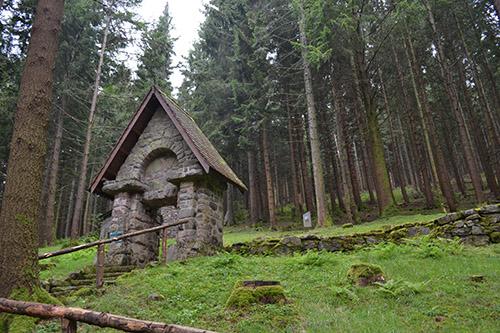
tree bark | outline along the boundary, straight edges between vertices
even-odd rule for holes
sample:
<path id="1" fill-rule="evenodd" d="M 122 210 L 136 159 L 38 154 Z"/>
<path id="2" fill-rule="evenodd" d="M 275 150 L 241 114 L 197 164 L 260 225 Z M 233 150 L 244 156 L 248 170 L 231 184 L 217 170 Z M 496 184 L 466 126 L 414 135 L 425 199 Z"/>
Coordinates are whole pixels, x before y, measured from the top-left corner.
<path id="1" fill-rule="evenodd" d="M 304 75 L 304 80 L 307 103 L 308 115 L 308 125 L 310 141 L 313 173 L 318 223 L 317 226 L 321 228 L 327 219 L 327 210 L 325 189 L 323 172 L 317 125 L 312 83 L 312 79 L 308 55 L 309 52 L 307 48 L 308 44 L 305 28 L 306 20 L 304 10 L 303 8 L 300 12 L 300 24 L 299 22 L 300 40 L 302 46 L 301 50 Z"/>
<path id="2" fill-rule="evenodd" d="M 268 208 L 270 227 L 273 230 L 277 228 L 275 212 L 275 205 L 272 180 L 269 149 L 268 134 L 267 125 L 263 122 L 262 135 L 262 146 L 264 158 L 264 164 L 267 194 Z"/>
<path id="3" fill-rule="evenodd" d="M 474 158 L 471 145 L 467 134 L 463 117 L 463 112 L 461 112 L 461 106 L 458 100 L 457 95 L 448 66 L 447 62 L 437 29 L 433 13 L 430 6 L 429 2 L 426 0 L 422 2 L 427 9 L 429 21 L 433 33 L 434 41 L 438 57 L 442 76 L 445 82 L 445 86 L 451 107 L 453 113 L 456 121 L 460 139 L 464 151 L 465 159 L 474 190 L 477 202 L 481 204 L 485 202 L 485 198 L 482 189 L 481 181 L 478 167 Z"/>
<path id="4" fill-rule="evenodd" d="M 342 133 L 342 128 L 341 113 L 346 111 L 345 110 L 344 100 L 342 95 L 338 96 L 332 81 L 332 91 L 335 104 L 337 112 L 336 119 L 336 132 L 334 136 L 337 148 L 337 153 L 339 157 L 340 162 L 341 178 L 342 186 L 344 190 L 345 198 L 345 205 L 348 223 L 354 223 L 355 219 L 353 216 L 353 212 L 356 210 L 352 208 L 351 199 L 352 195 L 351 189 L 348 182 L 348 170 L 347 159 L 344 154 L 343 149 L 345 149 L 345 144 Z"/>
<path id="5" fill-rule="evenodd" d="M 425 113 L 425 120 L 423 113 L 421 116 L 424 123 L 429 125 L 429 130 L 432 140 L 432 148 L 429 142 L 429 155 L 435 154 L 437 162 L 437 165 L 432 164 L 435 175 L 439 183 L 442 194 L 445 198 L 450 211 L 456 211 L 457 208 L 455 202 L 454 192 L 451 183 L 448 168 L 441 149 L 439 140 L 430 108 L 430 104 L 428 98 L 421 71 L 418 65 L 410 35 L 407 30 L 408 43 L 412 62 L 408 58 L 408 63 L 409 67 L 413 63 L 415 74 L 420 90 L 420 94 L 422 97 Z M 412 76 L 412 83 L 413 81 L 416 96 L 418 95 L 417 88 Z M 430 162 L 434 164 L 434 159 Z"/>
<path id="6" fill-rule="evenodd" d="M 382 71 L 379 66 L 378 71 L 379 77 L 384 100 L 386 107 L 387 115 L 388 113 L 389 127 L 391 136 L 391 140 L 393 145 L 396 173 L 401 190 L 403 198 L 405 204 L 409 204 L 409 200 L 408 195 L 406 191 L 406 183 L 404 174 L 403 169 L 401 163 L 401 159 L 397 142 L 394 132 L 394 128 L 392 120 L 391 112 L 390 110 L 384 83 L 382 75 Z"/>
<path id="7" fill-rule="evenodd" d="M 14 287 L 23 287 L 32 292 L 34 287 L 39 286 L 39 270 L 37 257 L 38 233 L 37 219 L 39 212 L 41 191 L 46 153 L 47 139 L 56 53 L 65 0 L 39 0 L 35 16 L 28 50 L 20 86 L 6 181 L 0 217 L 0 297 L 9 297 Z"/>
<path id="8" fill-rule="evenodd" d="M 394 206 L 394 201 L 387 171 L 386 163 L 383 151 L 381 136 L 377 116 L 377 112 L 373 95 L 370 77 L 364 51 L 361 47 L 356 50 L 357 66 L 360 76 L 358 81 L 364 101 L 367 125 L 367 135 L 366 140 L 368 152 L 371 156 L 373 176 L 375 188 L 377 195 L 377 201 L 380 215 L 382 215 L 387 207 Z"/>
<path id="9" fill-rule="evenodd" d="M 373 193 L 374 181 L 372 171 L 371 173 L 373 161 L 371 161 L 371 157 L 368 153 L 369 148 L 367 144 L 366 136 L 368 131 L 365 117 L 363 113 L 363 102 L 361 94 L 358 75 L 356 73 L 356 67 L 354 57 L 351 53 L 350 58 L 351 73 L 353 80 L 353 88 L 356 98 L 356 108 L 355 112 L 356 116 L 356 120 L 358 128 L 358 134 L 361 146 L 363 163 L 365 176 L 367 182 L 367 186 L 370 198 L 370 205 L 375 204 L 375 197 Z"/>
<path id="10" fill-rule="evenodd" d="M 290 157 L 292 172 L 292 182 L 293 192 L 292 190 L 294 206 L 292 210 L 292 221 L 295 217 L 295 211 L 299 211 L 302 215 L 302 204 L 300 192 L 299 188 L 299 181 L 297 168 L 296 153 L 295 149 L 293 129 L 294 129 L 292 116 L 289 103 L 289 97 L 287 91 L 286 98 L 286 104 L 288 127 L 288 135 L 289 143 Z"/>
<path id="11" fill-rule="evenodd" d="M 257 200 L 258 200 L 257 192 L 258 190 L 258 183 L 256 162 L 254 153 L 250 149 L 247 152 L 248 163 L 249 177 L 249 183 L 250 187 L 249 190 L 250 221 L 253 226 L 257 225 L 259 221 L 259 212 Z"/>
<path id="12" fill-rule="evenodd" d="M 478 155 L 482 164 L 487 184 L 490 190 L 496 198 L 500 198 L 500 189 L 491 166 L 495 164 L 494 156 L 489 152 L 479 121 L 478 117 L 473 106 L 471 97 L 466 82 L 464 71 L 462 67 L 462 62 L 458 61 L 456 64 L 457 71 L 459 76 L 460 85 L 465 103 L 471 122 L 472 128 L 475 134 L 474 137 L 478 151 Z"/>
<path id="13" fill-rule="evenodd" d="M 334 145 L 332 141 L 332 136 L 327 133 L 327 129 L 330 124 L 326 113 L 326 109 L 324 109 L 319 113 L 320 119 L 320 127 L 325 144 L 327 150 L 330 157 L 330 161 L 332 172 L 333 179 L 329 182 L 329 186 L 333 187 L 333 183 L 336 183 L 335 189 L 335 193 L 333 189 L 330 189 L 330 193 L 332 209 L 332 214 L 335 210 L 335 198 L 337 198 L 339 207 L 341 210 L 345 210 L 345 205 L 344 205 L 342 192 L 340 184 L 339 175 L 336 162 L 336 155 Z"/>
<path id="14" fill-rule="evenodd" d="M 305 197 L 306 207 L 307 211 L 313 212 L 314 210 L 312 185 L 310 180 L 309 173 L 307 166 L 307 156 L 306 156 L 304 139 L 303 124 L 300 112 L 296 118 L 297 125 L 296 123 L 297 137 L 297 144 L 299 148 L 300 164 L 300 172 L 303 184 L 304 191 L 303 192 Z"/>
<path id="15" fill-rule="evenodd" d="M 235 224 L 234 217 L 234 196 L 233 191 L 234 193 L 234 187 L 233 185 L 228 183 L 226 193 L 226 212 L 224 216 L 224 225 L 233 225 Z"/>
<path id="16" fill-rule="evenodd" d="M 64 116 L 64 112 L 66 104 L 66 95 L 61 96 L 61 105 L 57 115 L 56 128 L 51 159 L 51 166 L 49 172 L 49 181 L 48 190 L 47 209 L 44 222 L 45 236 L 45 240 L 49 246 L 53 240 L 53 228 L 55 217 L 54 213 L 56 200 L 55 201 L 56 193 L 56 186 L 59 163 L 59 158 L 61 150 Z"/>
<path id="17" fill-rule="evenodd" d="M 427 164 L 425 160 L 423 148 L 420 143 L 419 135 L 418 135 L 412 110 L 409 101 L 408 94 L 401 67 L 396 51 L 393 46 L 393 55 L 401 86 L 405 103 L 406 114 L 410 125 L 410 135 L 411 141 L 415 148 L 418 158 L 418 163 L 419 177 L 423 182 L 423 186 L 426 203 L 426 207 L 430 209 L 434 207 L 434 200 L 430 183 L 428 170 L 427 169 Z M 416 91 L 414 91 L 418 107 L 421 108 L 420 100 Z M 412 71 L 411 66 L 409 66 L 409 70 Z"/>
<path id="18" fill-rule="evenodd" d="M 108 11 L 106 23 L 97 71 L 89 117 L 88 125 L 80 173 L 74 211 L 71 228 L 71 240 L 78 238 L 82 215 L 82 211 L 84 199 L 88 160 L 89 155 L 95 114 L 97 102 L 100 80 L 106 47 L 110 23 L 111 21 L 111 11 L 115 0 L 111 0 Z"/>

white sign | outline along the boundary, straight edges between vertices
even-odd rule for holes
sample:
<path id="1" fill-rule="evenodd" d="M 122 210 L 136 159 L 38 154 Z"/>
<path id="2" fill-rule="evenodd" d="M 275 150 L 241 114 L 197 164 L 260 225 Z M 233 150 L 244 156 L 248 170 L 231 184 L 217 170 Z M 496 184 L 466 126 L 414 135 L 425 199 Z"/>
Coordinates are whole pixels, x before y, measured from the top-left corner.
<path id="1" fill-rule="evenodd" d="M 308 211 L 303 214 L 303 219 L 304 227 L 309 228 L 313 227 L 312 226 L 311 215 L 312 214 Z"/>

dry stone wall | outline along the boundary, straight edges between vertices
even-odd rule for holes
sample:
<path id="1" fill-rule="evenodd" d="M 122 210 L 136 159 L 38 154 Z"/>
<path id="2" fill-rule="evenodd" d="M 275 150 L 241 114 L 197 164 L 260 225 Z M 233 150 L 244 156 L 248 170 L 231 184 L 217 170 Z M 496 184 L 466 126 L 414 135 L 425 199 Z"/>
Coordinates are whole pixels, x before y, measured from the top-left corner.
<path id="1" fill-rule="evenodd" d="M 439 237 L 453 239 L 457 237 L 465 244 L 480 246 L 495 243 L 500 243 L 500 205 L 490 205 L 481 208 L 452 213 L 431 221 L 418 223 L 411 223 L 374 230 L 368 232 L 342 236 L 322 237 L 314 235 L 307 235 L 299 237 L 291 236 L 280 239 L 261 239 L 245 243 L 236 243 L 225 250 L 246 254 L 271 255 L 290 254 L 294 252 L 304 252 L 308 250 L 324 250 L 330 252 L 352 250 L 356 247 L 379 243 L 383 241 L 389 241 L 399 243 L 403 242 L 405 238 L 409 238 L 421 235 L 429 235 L 433 237 Z"/>

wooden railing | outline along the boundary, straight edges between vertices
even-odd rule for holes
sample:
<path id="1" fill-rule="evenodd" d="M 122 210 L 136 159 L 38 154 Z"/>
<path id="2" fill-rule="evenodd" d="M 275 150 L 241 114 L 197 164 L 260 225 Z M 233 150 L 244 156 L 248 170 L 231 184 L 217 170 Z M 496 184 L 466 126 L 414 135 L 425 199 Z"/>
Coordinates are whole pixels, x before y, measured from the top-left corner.
<path id="1" fill-rule="evenodd" d="M 99 290 L 103 285 L 104 257 L 104 250 L 105 244 L 121 240 L 127 238 L 143 234 L 160 230 L 163 230 L 162 245 L 162 256 L 161 265 L 165 265 L 166 259 L 166 254 L 167 232 L 168 234 L 167 228 L 187 223 L 189 221 L 180 221 L 172 223 L 158 226 L 110 238 L 80 245 L 73 247 L 38 255 L 39 260 L 74 252 L 96 246 L 98 247 L 97 252 L 96 286 Z"/>
<path id="2" fill-rule="evenodd" d="M 63 333 L 77 333 L 77 322 L 83 322 L 94 326 L 115 328 L 123 331 L 132 332 L 157 332 L 188 333 L 210 333 L 211 331 L 194 328 L 171 324 L 139 320 L 106 313 L 96 312 L 74 307 L 68 307 L 39 303 L 18 301 L 0 298 L 0 313 L 3 312 L 47 319 L 52 318 L 61 318 L 61 328 Z"/>

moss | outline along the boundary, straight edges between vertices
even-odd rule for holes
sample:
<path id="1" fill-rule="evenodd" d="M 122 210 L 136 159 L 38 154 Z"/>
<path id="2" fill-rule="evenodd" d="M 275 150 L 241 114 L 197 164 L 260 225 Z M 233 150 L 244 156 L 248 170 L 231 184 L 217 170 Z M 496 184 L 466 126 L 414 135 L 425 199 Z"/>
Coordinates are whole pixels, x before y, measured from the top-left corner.
<path id="1" fill-rule="evenodd" d="M 494 243 L 500 243 L 500 232 L 492 232 L 490 235 L 491 242 Z"/>
<path id="2" fill-rule="evenodd" d="M 391 232 L 390 231 L 389 237 L 396 240 L 406 237 L 407 237 L 407 230 L 405 229 L 398 229 L 400 230 L 395 230 Z"/>
<path id="3" fill-rule="evenodd" d="M 354 226 L 353 223 L 345 223 L 344 225 L 343 223 L 341 227 L 344 228 L 352 228 Z"/>
<path id="4" fill-rule="evenodd" d="M 9 297 L 9 299 L 30 302 L 34 302 L 50 304 L 57 304 L 61 305 L 61 302 L 56 298 L 52 296 L 44 289 L 38 286 L 34 286 L 31 294 L 28 289 L 24 287 L 19 286 L 14 288 Z M 0 332 L 8 332 L 12 333 L 19 332 L 21 333 L 28 332 L 33 328 L 40 319 L 32 317 L 10 314 L 3 314 L 0 319 Z"/>
<path id="5" fill-rule="evenodd" d="M 277 285 L 253 287 L 245 287 L 243 281 L 236 281 L 233 291 L 226 303 L 225 308 L 243 308 L 255 303 L 278 304 L 284 302 L 286 299 L 284 295 L 284 291 L 281 285 Z"/>
<path id="6" fill-rule="evenodd" d="M 85 287 L 78 290 L 73 293 L 73 296 L 80 297 L 85 296 L 89 296 L 93 294 L 93 293 L 92 289 L 88 287 Z"/>
<path id="7" fill-rule="evenodd" d="M 380 266 L 379 265 L 362 263 L 356 263 L 352 264 L 347 274 L 349 282 L 355 283 L 359 285 L 370 285 L 376 281 L 385 281 L 384 274 Z"/>

